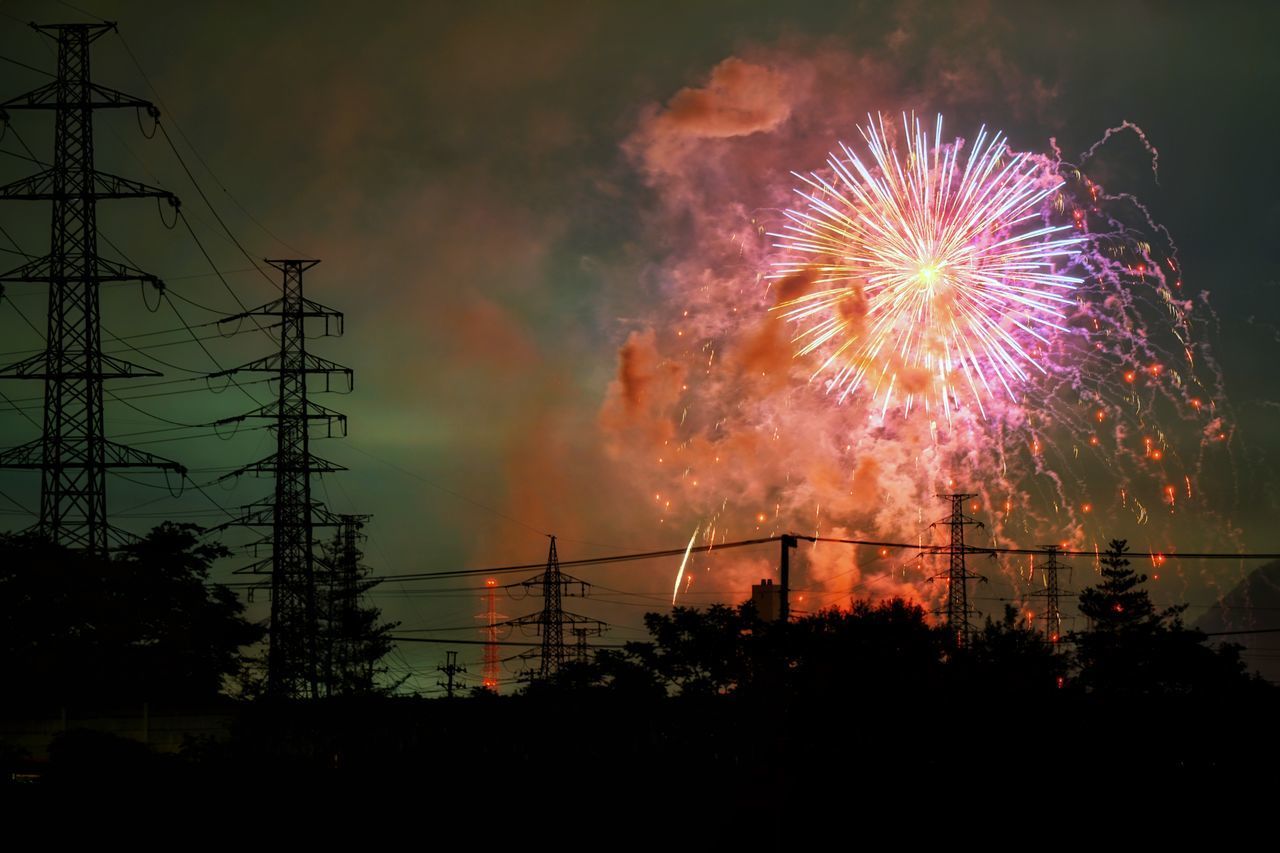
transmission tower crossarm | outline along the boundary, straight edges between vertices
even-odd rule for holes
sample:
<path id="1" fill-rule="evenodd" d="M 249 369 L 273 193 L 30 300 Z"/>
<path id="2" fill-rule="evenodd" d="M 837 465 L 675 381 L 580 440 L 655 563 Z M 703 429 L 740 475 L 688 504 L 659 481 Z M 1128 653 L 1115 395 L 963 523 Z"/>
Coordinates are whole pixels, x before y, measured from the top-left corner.
<path id="1" fill-rule="evenodd" d="M 132 108 L 147 111 L 151 117 L 158 118 L 159 111 L 152 102 L 132 96 L 109 87 L 90 82 L 85 89 L 90 98 L 82 101 L 65 101 L 59 82 L 54 80 L 28 92 L 0 102 L 0 110 L 56 110 L 60 108 L 91 109 L 118 108 Z"/>
<path id="2" fill-rule="evenodd" d="M 353 369 L 324 358 L 307 353 L 300 359 L 301 363 L 288 369 L 292 372 L 310 375 L 324 375 L 341 374 L 347 379 L 348 391 L 353 390 Z M 232 367 L 209 374 L 209 378 L 217 378 L 243 372 L 278 373 L 282 368 L 282 357 L 278 352 Z M 326 391 L 330 389 L 326 385 Z"/>
<path id="3" fill-rule="evenodd" d="M 96 272 L 85 277 L 95 282 L 140 281 L 151 284 L 158 289 L 163 289 L 165 285 L 161 278 L 125 264 L 98 257 Z M 0 282 L 52 282 L 60 278 L 53 270 L 53 263 L 51 257 L 46 257 L 34 258 L 20 266 L 0 275 Z"/>
<path id="4" fill-rule="evenodd" d="M 326 460 L 314 454 L 308 454 L 304 462 L 289 460 L 281 461 L 278 454 L 274 453 L 257 461 L 240 467 L 217 478 L 214 482 L 222 482 L 251 473 L 259 474 L 266 473 L 296 472 L 319 473 L 331 473 L 348 470 L 346 467 Z"/>
<path id="5" fill-rule="evenodd" d="M 326 420 L 340 423 L 345 425 L 346 419 L 345 415 L 309 400 L 296 410 L 288 412 L 289 417 L 304 420 Z M 214 425 L 223 425 L 240 422 L 253 418 L 275 419 L 281 416 L 277 403 L 269 403 L 248 412 L 222 418 L 214 421 Z M 211 376 L 217 376 L 222 374 L 215 374 Z"/>
<path id="6" fill-rule="evenodd" d="M 145 197 L 164 198 L 175 208 L 181 206 L 178 197 L 171 192 L 130 179 L 95 170 L 90 175 L 92 190 L 88 187 L 67 189 L 58 168 L 50 168 L 33 175 L 0 186 L 0 200 L 46 201 L 83 200 L 98 200 Z"/>
<path id="7" fill-rule="evenodd" d="M 170 470 L 185 475 L 187 469 L 179 463 L 105 439 L 102 442 L 103 456 L 102 467 L 107 469 L 143 467 Z M 35 469 L 45 467 L 45 445 L 41 438 L 18 446 L 0 451 L 0 467 Z"/>
<path id="8" fill-rule="evenodd" d="M 44 467 L 43 460 L 43 439 L 36 439 L 26 443 L 0 451 L 0 467 L 16 469 L 39 469 Z"/>
<path id="9" fill-rule="evenodd" d="M 69 379 L 80 380 L 160 377 L 164 374 L 105 354 L 97 353 L 100 365 L 98 369 L 49 370 L 49 353 L 40 353 L 0 369 L 0 379 L 51 379 L 62 380 Z M 84 355 L 81 351 L 71 348 L 64 350 L 64 354 Z"/>

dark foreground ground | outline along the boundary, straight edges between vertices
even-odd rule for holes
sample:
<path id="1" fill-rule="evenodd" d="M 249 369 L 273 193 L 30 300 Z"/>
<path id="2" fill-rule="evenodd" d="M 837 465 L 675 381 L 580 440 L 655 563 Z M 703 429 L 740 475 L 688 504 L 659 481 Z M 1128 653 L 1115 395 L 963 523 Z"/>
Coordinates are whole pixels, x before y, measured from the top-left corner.
<path id="1" fill-rule="evenodd" d="M 275 705 L 229 703 L 203 708 L 126 708 L 112 713 L 8 708 L 0 722 L 4 787 L 8 795 L 45 792 L 161 790 L 165 788 L 308 792 L 397 790 L 463 817 L 512 808 L 529 819 L 552 810 L 580 821 L 625 820 L 632 833 L 651 834 L 673 821 L 685 827 L 696 814 L 710 816 L 699 831 L 743 840 L 779 838 L 800 818 L 827 823 L 873 813 L 883 818 L 917 813 L 922 803 L 947 803 L 961 810 L 967 797 L 1004 798 L 1011 804 L 1045 796 L 1125 788 L 1217 792 L 1273 777 L 1280 765 L 1280 702 L 1268 696 L 1222 701 L 1207 699 L 1100 700 L 1077 694 L 1030 701 L 956 698 L 927 705 L 874 695 L 840 705 L 750 704 L 722 697 L 638 702 L 603 696 L 332 701 Z"/>

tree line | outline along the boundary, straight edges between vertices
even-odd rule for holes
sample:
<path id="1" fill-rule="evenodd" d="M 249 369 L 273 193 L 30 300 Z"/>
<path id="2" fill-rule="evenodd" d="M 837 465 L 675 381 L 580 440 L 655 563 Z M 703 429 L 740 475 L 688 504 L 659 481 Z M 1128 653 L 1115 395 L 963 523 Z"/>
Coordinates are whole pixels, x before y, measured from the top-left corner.
<path id="1" fill-rule="evenodd" d="M 204 703 L 221 697 L 256 698 L 266 683 L 263 646 L 268 626 L 248 619 L 245 604 L 230 586 L 209 580 L 213 562 L 231 555 L 225 545 L 205 539 L 196 525 L 165 523 L 108 555 L 66 548 L 33 533 L 0 534 L 0 669 L 5 680 L 6 705 L 108 707 L 114 703 L 157 702 Z M 345 583 L 326 583 L 337 559 L 350 543 L 326 542 L 317 563 L 316 627 L 320 684 L 325 695 L 355 695 L 387 692 L 381 661 L 391 648 L 393 623 L 382 622 L 380 611 L 357 600 L 372 583 L 364 578 Z M 345 558 L 358 561 L 359 554 L 345 554 Z"/>
<path id="2" fill-rule="evenodd" d="M 703 610 L 676 607 L 669 613 L 648 613 L 644 619 L 651 639 L 597 652 L 591 662 L 570 662 L 552 680 L 530 684 L 525 692 L 601 691 L 653 697 L 675 695 L 756 697 L 778 693 L 801 698 L 831 698 L 869 691 L 891 691 L 895 696 L 962 692 L 1031 697 L 1063 691 L 1121 697 L 1211 695 L 1265 691 L 1271 686 L 1248 672 L 1237 644 L 1209 644 L 1206 634 L 1182 622 L 1185 605 L 1157 610 L 1145 586 L 1147 577 L 1131 568 L 1125 540 L 1113 540 L 1101 560 L 1100 582 L 1081 591 L 1078 608 L 1089 625 L 1053 641 L 1008 604 L 999 618 L 989 618 L 960 646 L 954 631 L 931 620 L 921 605 L 901 599 L 853 602 L 848 609 L 833 608 L 785 623 L 763 622 L 749 602 L 738 606 L 715 605 Z"/>

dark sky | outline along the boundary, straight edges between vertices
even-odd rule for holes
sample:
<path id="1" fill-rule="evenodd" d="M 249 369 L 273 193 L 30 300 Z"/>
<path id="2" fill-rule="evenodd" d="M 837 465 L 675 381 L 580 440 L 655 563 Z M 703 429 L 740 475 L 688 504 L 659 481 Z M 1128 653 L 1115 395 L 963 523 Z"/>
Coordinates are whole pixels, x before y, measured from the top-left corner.
<path id="1" fill-rule="evenodd" d="M 1189 289 L 1208 292 L 1217 323 L 1206 330 L 1228 392 L 1232 438 L 1213 478 L 1216 526 L 1239 530 L 1196 539 L 1274 551 L 1280 326 L 1274 238 L 1280 223 L 1275 165 L 1278 9 L 1267 3 L 967 3 L 776 3 L 116 3 L 85 0 L 84 8 L 121 25 L 94 48 L 95 77 L 104 84 L 158 100 L 183 157 L 231 230 L 254 258 L 303 255 L 324 260 L 307 278 L 309 296 L 347 313 L 347 336 L 313 342 L 315 351 L 356 369 L 356 393 L 323 401 L 350 416 L 349 438 L 317 443 L 317 452 L 351 469 L 325 478 L 320 493 L 336 511 L 373 513 L 368 560 L 380 574 L 535 561 L 545 553 L 544 532 L 560 533 L 562 557 L 683 546 L 699 517 L 652 518 L 636 479 L 604 435 L 600 417 L 618 368 L 618 349 L 636 329 L 678 315 L 663 279 L 685 236 L 653 178 L 647 136 L 681 89 L 707 86 L 712 70 L 731 57 L 793 74 L 813 57 L 838 57 L 848 82 L 821 90 L 836 117 L 910 106 L 945 113 L 959 131 L 982 120 L 1006 130 L 1014 147 L 1046 151 L 1051 137 L 1072 157 L 1124 120 L 1139 124 L 1160 153 L 1157 184 L 1134 137 L 1117 138 L 1094 166 L 1094 178 L 1138 195 L 1174 236 Z M 236 305 L 182 227 L 166 231 L 151 201 L 104 203 L 100 227 L 136 262 L 169 281 L 178 312 L 131 285 L 107 289 L 103 326 L 118 337 L 212 322 Z M 265 430 L 215 438 L 208 429 L 152 433 L 174 422 L 201 423 L 254 407 L 247 395 L 216 383 L 210 392 L 151 397 L 108 407 L 108 432 L 193 467 L 201 483 L 270 451 Z M 221 231 L 161 136 L 147 140 L 128 113 L 98 119 L 99 166 L 172 189 L 218 268 L 246 305 L 269 301 L 274 291 Z M 212 524 L 226 517 L 198 492 L 170 500 L 159 477 L 110 484 L 116 520 L 137 530 L 168 516 Z M 472 625 L 479 599 L 467 590 L 429 594 L 387 584 L 377 601 L 408 628 Z M 19 22 L 85 19 L 63 3 L 14 0 L 0 4 L 0 56 L 52 69 L 49 46 Z M 10 285 L 0 306 L 0 331 L 14 360 L 39 346 L 18 312 L 42 326 L 44 296 L 35 285 Z M 125 354 L 179 379 L 214 369 L 210 356 L 175 333 L 132 339 L 136 345 L 173 344 Z M 669 596 L 675 566 L 642 563 L 590 574 L 612 589 Z M 0 207 L 0 221 L 27 252 L 45 251 L 47 208 L 12 201 Z M 615 640 L 635 638 L 646 597 L 606 593 L 577 609 L 619 624 Z M 267 336 L 247 333 L 205 343 L 220 365 L 233 365 L 271 349 Z M 216 502 L 232 508 L 269 492 L 269 480 L 207 486 Z M 1216 584 L 1190 579 L 1165 595 L 1208 602 L 1213 586 L 1230 588 L 1243 569 L 1233 565 Z M 825 148 L 760 164 L 769 180 L 817 166 Z M 38 156 L 49 150 L 48 122 L 22 114 L 13 125 Z M 36 480 L 12 471 L 0 476 L 3 492 L 29 508 L 36 503 Z M 32 423 L 10 410 L 0 414 L 0 443 L 8 446 L 35 436 Z M 19 94 L 48 78 L 4 63 L 2 95 Z M 39 421 L 38 387 L 7 382 L 2 391 Z M 396 664 L 429 669 L 443 653 L 414 650 Z M 5 156 L 3 179 L 19 178 L 31 164 Z M 14 529 L 27 522 L 11 503 L 3 519 Z M 713 137 L 706 150 L 709 173 L 721 151 Z M 504 613 L 523 614 L 530 603 L 505 601 Z M 14 135 L 0 149 L 23 153 Z"/>

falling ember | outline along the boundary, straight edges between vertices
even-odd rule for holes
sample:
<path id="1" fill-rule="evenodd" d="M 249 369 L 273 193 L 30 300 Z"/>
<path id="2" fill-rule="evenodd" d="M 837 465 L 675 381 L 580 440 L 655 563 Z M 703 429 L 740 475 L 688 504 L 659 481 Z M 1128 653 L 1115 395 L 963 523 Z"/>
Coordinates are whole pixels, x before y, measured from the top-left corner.
<path id="1" fill-rule="evenodd" d="M 819 289 L 780 303 L 781 316 L 801 327 L 795 339 L 800 357 L 818 352 L 822 360 L 814 376 L 830 372 L 827 387 L 842 399 L 866 385 L 883 415 L 897 399 L 908 413 L 918 400 L 926 412 L 942 410 L 950 421 L 953 410 L 971 400 L 985 415 L 983 400 L 998 395 L 1017 401 L 1015 389 L 1044 368 L 1036 361 L 1035 348 L 1052 344 L 1050 334 L 1063 330 L 1075 288 L 1083 281 L 1056 271 L 1074 255 L 1085 238 L 1054 236 L 1073 227 L 1044 224 L 1047 201 L 1065 181 L 1033 156 L 1011 152 L 1002 134 L 980 129 L 972 146 L 942 142 L 942 117 L 938 115 L 933 137 L 913 114 L 904 116 L 904 142 L 901 157 L 880 115 L 859 130 L 871 155 L 867 163 L 846 144 L 828 159 L 829 172 L 795 176 L 805 184 L 795 191 L 806 206 L 785 212 L 788 222 L 776 236 L 788 257 L 774 264 L 773 280 L 812 274 Z"/>
<path id="2" fill-rule="evenodd" d="M 699 531 L 699 527 L 695 527 L 687 546 L 676 578 L 673 590 L 672 605 L 674 608 L 680 588 L 681 582 L 685 574 L 693 546 Z"/>

